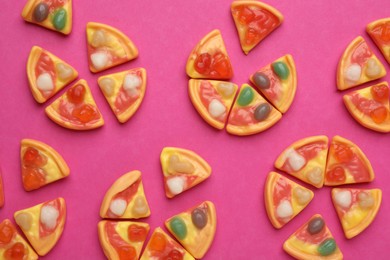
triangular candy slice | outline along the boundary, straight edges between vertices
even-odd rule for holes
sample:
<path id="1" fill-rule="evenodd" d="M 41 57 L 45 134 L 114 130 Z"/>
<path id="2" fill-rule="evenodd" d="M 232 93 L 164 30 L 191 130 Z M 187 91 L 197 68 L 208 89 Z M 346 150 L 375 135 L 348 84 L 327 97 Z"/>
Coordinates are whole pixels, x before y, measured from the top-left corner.
<path id="1" fill-rule="evenodd" d="M 188 59 L 186 67 L 186 71 L 188 76 L 192 78 L 224 79 L 229 79 L 233 77 L 233 72 L 230 60 L 228 56 L 224 42 L 221 34 L 219 30 L 214 30 L 206 35 L 196 46 L 191 53 Z"/>
<path id="2" fill-rule="evenodd" d="M 346 237 L 349 239 L 354 237 L 364 231 L 372 222 L 375 218 L 381 205 L 382 195 L 382 191 L 379 189 L 368 189 L 334 188 L 332 191 L 332 200 L 341 223 Z"/>
<path id="3" fill-rule="evenodd" d="M 191 79 L 189 82 L 189 95 L 193 105 L 204 120 L 209 124 L 215 128 L 219 129 L 223 129 L 227 120 L 229 112 L 233 103 L 238 88 L 235 84 L 228 82 L 223 81 L 205 80 L 201 80 Z"/>
<path id="4" fill-rule="evenodd" d="M 272 63 L 257 71 L 250 77 L 251 82 L 257 87 L 260 91 L 281 113 L 285 113 L 289 108 L 293 101 L 295 96 L 297 85 L 297 78 L 295 64 L 293 59 L 291 55 L 285 55 Z"/>
<path id="5" fill-rule="evenodd" d="M 27 73 L 30 89 L 35 100 L 39 103 L 43 103 L 45 102 L 63 88 L 78 77 L 78 72 L 70 65 L 46 50 L 43 49 L 35 45 L 31 50 L 27 64 Z"/>
<path id="6" fill-rule="evenodd" d="M 390 18 L 383 18 L 385 19 L 380 19 L 375 21 L 368 24 L 366 30 L 375 43 L 377 47 L 378 47 L 389 64 L 390 64 Z"/>
<path id="7" fill-rule="evenodd" d="M 296 141 L 281 153 L 275 162 L 275 167 L 280 170 L 284 171 L 301 180 L 318 188 L 323 187 L 325 169 L 328 150 L 328 140 L 327 136 L 313 136 Z"/>
<path id="8" fill-rule="evenodd" d="M 69 168 L 65 161 L 60 154 L 47 144 L 31 139 L 23 139 L 21 142 L 21 148 L 20 153 L 21 159 L 22 177 L 24 189 L 28 191 L 34 190 L 53 182 L 59 180 L 68 176 L 70 172 Z"/>
<path id="9" fill-rule="evenodd" d="M 120 123 L 124 123 L 130 119 L 137 110 L 141 104 L 145 95 L 146 85 L 146 70 L 143 68 L 137 68 L 126 71 L 99 77 L 98 82 L 99 86 L 111 108 Z"/>
<path id="10" fill-rule="evenodd" d="M 267 214 L 272 225 L 276 228 L 281 228 L 302 211 L 310 202 L 314 198 L 314 193 L 310 190 L 290 180 L 275 172 L 270 172 L 265 183 L 264 193 L 264 197 Z"/>
<path id="11" fill-rule="evenodd" d="M 348 89 L 352 87 L 360 85 L 373 80 L 378 79 L 386 75 L 386 71 L 383 65 L 372 51 L 365 40 L 360 36 L 359 36 L 351 42 L 346 49 L 343 54 L 339 62 L 337 70 L 337 86 L 339 90 L 343 90 Z"/>
<path id="12" fill-rule="evenodd" d="M 345 95 L 343 96 L 344 103 L 350 113 L 357 122 L 366 127 L 375 131 L 382 132 L 390 132 L 390 117 L 389 94 L 389 87 L 387 82 L 383 82 L 363 89 L 361 89 Z"/>
<path id="13" fill-rule="evenodd" d="M 4 188 L 3 184 L 2 175 L 1 168 L 0 170 L 0 208 L 2 208 L 3 207 L 5 202 L 4 193 Z"/>
<path id="14" fill-rule="evenodd" d="M 16 230 L 16 228 L 9 219 L 4 219 L 0 224 L 0 258 L 6 260 L 17 260 L 22 259 L 33 260 L 38 259 L 38 256 L 28 243 L 24 239 Z"/>
<path id="15" fill-rule="evenodd" d="M 357 145 L 346 139 L 336 135 L 332 140 L 328 154 L 326 171 L 325 176 L 325 185 L 329 186 L 344 185 L 342 184 L 371 182 L 375 176 L 370 162 L 366 156 Z"/>
<path id="16" fill-rule="evenodd" d="M 86 31 L 87 33 L 88 57 L 89 67 L 92 72 L 96 73 L 132 60 L 138 57 L 138 50 L 134 44 L 125 34 L 113 27 L 100 23 L 88 22 Z"/>
<path id="17" fill-rule="evenodd" d="M 119 219 L 135 219 L 148 217 L 150 215 L 150 211 L 148 203 L 146 199 L 142 182 L 140 171 L 132 171 L 125 174 L 118 178 L 107 191 L 101 204 L 100 215 L 102 218 Z"/>
<path id="18" fill-rule="evenodd" d="M 169 259 L 193 260 L 196 260 L 188 252 L 173 239 L 167 234 L 158 226 L 154 231 L 140 259 L 141 260 Z"/>
<path id="19" fill-rule="evenodd" d="M 250 86 L 246 84 L 241 86 L 240 91 L 231 111 L 226 129 L 228 133 L 236 135 L 249 135 L 261 132 L 269 128 L 278 122 L 283 115 L 271 105 L 259 94 Z"/>
<path id="20" fill-rule="evenodd" d="M 87 83 L 85 80 L 80 80 L 70 88 L 61 96 L 45 109 L 47 116 L 56 123 L 63 127 L 75 130 L 89 130 L 101 127 L 104 123 L 103 117 L 97 107 Z"/>
<path id="21" fill-rule="evenodd" d="M 170 232 L 184 247 L 191 255 L 197 259 L 202 259 L 207 252 L 211 245 L 215 236 L 217 221 L 216 213 L 214 204 L 210 201 L 206 201 L 183 212 L 172 217 L 165 221 L 165 225 Z"/>
<path id="22" fill-rule="evenodd" d="M 297 259 L 308 260 L 318 259 L 341 260 L 344 258 L 334 238 L 321 215 L 316 214 L 306 223 L 302 226 L 293 234 L 287 239 L 283 245 L 283 249 L 290 255 Z"/>
<path id="23" fill-rule="evenodd" d="M 281 24 L 284 18 L 282 14 L 277 10 L 273 7 L 261 2 L 257 1 L 249 1 L 234 1 L 231 5 L 231 12 L 239 35 L 241 46 L 245 54 L 247 54 L 258 44 L 267 36 L 277 28 Z"/>
<path id="24" fill-rule="evenodd" d="M 192 151 L 184 149 L 172 147 L 165 147 L 161 153 L 160 158 L 162 169 L 164 176 L 165 190 L 167 198 L 171 198 L 197 185 L 207 179 L 211 173 L 211 167 L 206 161 L 197 154 Z"/>
<path id="25" fill-rule="evenodd" d="M 66 208 L 65 201 L 62 197 L 57 199 L 40 204 L 33 207 L 15 212 L 14 217 L 16 222 L 23 232 L 36 252 L 41 256 L 46 255 L 54 247 L 61 236 L 64 228 L 66 217 Z"/>
<path id="26" fill-rule="evenodd" d="M 72 28 L 72 0 L 28 0 L 22 12 L 22 16 L 25 21 L 36 24 L 41 26 L 67 35 L 71 32 Z"/>
<path id="27" fill-rule="evenodd" d="M 100 243 L 105 255 L 106 255 L 107 259 L 139 259 L 143 245 L 145 241 L 150 229 L 149 224 L 140 222 L 122 221 L 113 221 L 103 220 L 98 223 L 98 234 Z"/>

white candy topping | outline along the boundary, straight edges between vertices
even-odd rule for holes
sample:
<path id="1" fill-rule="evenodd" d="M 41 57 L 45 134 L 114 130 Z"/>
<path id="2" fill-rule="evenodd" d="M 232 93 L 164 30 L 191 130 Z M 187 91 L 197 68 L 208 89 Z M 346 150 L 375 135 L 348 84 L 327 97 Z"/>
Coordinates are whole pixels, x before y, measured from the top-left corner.
<path id="1" fill-rule="evenodd" d="M 376 60 L 372 58 L 370 58 L 367 62 L 367 68 L 365 72 L 366 75 L 371 78 L 379 76 L 380 72 L 381 74 L 381 69 Z"/>
<path id="2" fill-rule="evenodd" d="M 218 83 L 217 89 L 220 93 L 221 92 L 224 97 L 229 97 L 233 95 L 234 91 L 234 85 L 231 83 L 220 83 L 219 85 Z"/>
<path id="3" fill-rule="evenodd" d="M 344 190 L 346 191 L 340 191 L 335 194 L 335 200 L 336 204 L 344 208 L 348 208 L 351 205 L 352 201 L 352 195 L 350 191 L 348 190 Z"/>
<path id="4" fill-rule="evenodd" d="M 361 76 L 362 70 L 362 69 L 359 64 L 351 64 L 346 70 L 345 75 L 346 79 L 350 81 L 355 82 L 359 80 Z"/>
<path id="5" fill-rule="evenodd" d="M 110 211 L 113 213 L 118 216 L 122 216 L 124 213 L 127 207 L 127 201 L 123 199 L 116 199 L 112 201 L 111 200 L 110 207 Z"/>
<path id="6" fill-rule="evenodd" d="M 124 79 L 123 86 L 127 93 L 131 96 L 135 96 L 139 93 L 138 92 L 137 88 L 141 86 L 142 82 L 140 78 L 136 75 L 132 74 L 127 74 Z"/>
<path id="7" fill-rule="evenodd" d="M 184 191 L 185 182 L 184 178 L 180 177 L 174 177 L 167 180 L 167 185 L 170 192 L 174 195 L 180 194 L 180 193 Z"/>
<path id="8" fill-rule="evenodd" d="M 294 187 L 293 194 L 294 196 L 297 200 L 300 205 L 303 205 L 309 202 L 311 197 L 310 195 L 311 195 L 309 191 L 304 189 L 300 187 L 296 187 L 295 189 Z"/>
<path id="9" fill-rule="evenodd" d="M 215 99 L 213 99 L 210 103 L 208 109 L 208 111 L 213 118 L 217 118 L 221 116 L 226 112 L 226 108 L 219 100 Z"/>
<path id="10" fill-rule="evenodd" d="M 24 212 L 26 213 L 21 213 L 15 216 L 15 220 L 16 222 L 23 230 L 28 231 L 31 227 L 32 221 L 32 217 L 30 213 Z"/>
<path id="11" fill-rule="evenodd" d="M 38 88 L 39 89 L 44 92 L 48 92 L 53 90 L 54 88 L 54 83 L 52 79 L 50 74 L 46 72 L 41 74 L 40 74 L 37 79 L 36 83 Z"/>
<path id="12" fill-rule="evenodd" d="M 109 58 L 107 54 L 103 52 L 97 52 L 95 53 L 94 53 L 90 56 L 93 67 L 98 70 L 102 69 L 106 67 L 109 61 Z"/>
<path id="13" fill-rule="evenodd" d="M 58 217 L 59 217 L 59 212 L 55 207 L 48 205 L 41 207 L 40 218 L 40 222 L 44 225 L 49 229 L 54 229 L 56 225 Z"/>
<path id="14" fill-rule="evenodd" d="M 277 205 L 276 211 L 276 215 L 280 218 L 288 218 L 292 216 L 293 214 L 293 209 L 290 202 L 287 200 L 282 200 L 278 206 Z"/>
<path id="15" fill-rule="evenodd" d="M 290 165 L 293 170 L 294 171 L 298 171 L 304 166 L 306 162 L 305 158 L 296 152 L 295 149 L 291 148 L 286 151 L 285 156 L 286 160 L 288 159 Z"/>
<path id="16" fill-rule="evenodd" d="M 147 214 L 148 210 L 148 207 L 145 200 L 142 196 L 138 196 L 135 200 L 134 206 L 133 206 L 132 210 L 134 214 L 139 216 Z"/>
<path id="17" fill-rule="evenodd" d="M 114 93 L 115 81 L 113 79 L 109 78 L 103 78 L 103 79 L 99 81 L 99 85 L 102 90 L 106 96 L 112 96 Z"/>
<path id="18" fill-rule="evenodd" d="M 68 79 L 73 75 L 73 71 L 72 68 L 62 63 L 58 63 L 57 65 L 56 63 L 56 69 L 58 73 L 58 77 L 63 80 L 67 80 Z"/>
<path id="19" fill-rule="evenodd" d="M 307 178 L 309 182 L 315 185 L 321 184 L 321 183 L 323 179 L 322 173 L 322 169 L 319 167 L 314 167 L 314 168 L 310 170 L 307 174 Z"/>

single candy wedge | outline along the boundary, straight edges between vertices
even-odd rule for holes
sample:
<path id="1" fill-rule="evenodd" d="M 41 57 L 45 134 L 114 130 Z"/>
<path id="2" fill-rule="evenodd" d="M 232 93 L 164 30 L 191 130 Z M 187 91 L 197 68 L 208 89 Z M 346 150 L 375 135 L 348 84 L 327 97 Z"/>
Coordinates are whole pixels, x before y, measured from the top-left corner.
<path id="1" fill-rule="evenodd" d="M 228 133 L 236 135 L 249 135 L 259 133 L 269 128 L 278 122 L 283 115 L 271 105 L 259 94 L 250 86 L 246 84 L 241 86 L 240 91 L 231 111 L 226 129 Z"/>
<path id="2" fill-rule="evenodd" d="M 286 55 L 278 59 L 252 74 L 250 78 L 251 81 L 270 102 L 282 113 L 286 113 L 293 101 L 295 96 L 297 85 L 297 78 L 295 64 L 293 59 L 291 55 Z"/>
<path id="3" fill-rule="evenodd" d="M 120 123 L 124 123 L 130 119 L 135 113 L 141 104 L 145 95 L 146 85 L 146 71 L 143 67 L 129 70 L 99 77 L 98 82 L 99 86 L 111 108 Z"/>
<path id="4" fill-rule="evenodd" d="M 333 186 L 354 183 L 358 183 L 371 182 L 375 177 L 370 161 L 357 145 L 346 139 L 336 135 L 332 140 L 329 151 L 325 176 L 325 180 L 324 184 L 327 186 Z"/>
<path id="5" fill-rule="evenodd" d="M 119 219 L 135 219 L 148 217 L 150 215 L 150 211 L 148 203 L 146 199 L 142 182 L 141 177 L 141 171 L 132 171 L 125 174 L 118 178 L 107 191 L 102 202 L 100 211 L 100 215 L 102 218 Z"/>
<path id="6" fill-rule="evenodd" d="M 90 130 L 100 127 L 105 124 L 103 118 L 97 107 L 87 83 L 85 80 L 80 80 L 45 109 L 47 116 L 57 124 L 65 128 L 76 130 Z"/>
<path id="7" fill-rule="evenodd" d="M 30 246 L 24 239 L 16 230 L 16 228 L 9 219 L 4 219 L 0 224 L 0 259 L 9 260 L 17 260 L 21 259 L 32 260 L 38 259 L 38 255 L 35 252 Z"/>
<path id="8" fill-rule="evenodd" d="M 100 23 L 88 22 L 86 31 L 87 35 L 88 59 L 90 71 L 96 73 L 132 60 L 138 57 L 138 49 L 128 37 L 120 31 L 110 26 Z"/>
<path id="9" fill-rule="evenodd" d="M 345 106 L 356 121 L 367 128 L 375 131 L 389 133 L 390 131 L 390 117 L 389 92 L 389 87 L 387 82 L 383 82 L 378 84 L 346 94 L 343 98 Z"/>
<path id="10" fill-rule="evenodd" d="M 221 34 L 219 30 L 214 30 L 206 35 L 196 46 L 191 53 L 188 59 L 186 67 L 186 71 L 188 76 L 192 78 L 224 79 L 229 79 L 233 77 L 233 72 L 230 60 L 228 56 L 224 42 Z"/>
<path id="11" fill-rule="evenodd" d="M 238 88 L 235 84 L 228 82 L 223 81 L 205 80 L 201 80 L 191 79 L 189 82 L 189 95 L 193 105 L 201 116 L 206 122 L 212 126 L 217 129 L 223 129 L 226 123 L 228 116 L 228 114 L 231 108 Z"/>
<path id="12" fill-rule="evenodd" d="M 380 50 L 387 61 L 390 65 L 390 16 L 389 18 L 385 18 L 374 21 L 367 25 L 366 31 L 370 36 L 372 38 L 376 45 Z"/>
<path id="13" fill-rule="evenodd" d="M 275 167 L 280 170 L 284 171 L 301 180 L 318 188 L 323 187 L 324 179 L 328 149 L 328 140 L 327 136 L 312 136 L 296 141 L 281 153 L 275 162 Z"/>
<path id="14" fill-rule="evenodd" d="M 165 190 L 167 198 L 171 198 L 197 185 L 207 179 L 211 174 L 211 167 L 206 161 L 197 154 L 192 151 L 184 149 L 172 147 L 165 147 L 161 153 L 160 158 L 162 169 L 164 176 Z"/>
<path id="15" fill-rule="evenodd" d="M 365 40 L 360 36 L 359 36 L 351 42 L 346 49 L 343 54 L 338 64 L 337 73 L 337 86 L 339 90 L 343 90 L 348 89 L 385 76 L 386 75 L 386 71 L 383 65 L 372 51 Z"/>
<path id="16" fill-rule="evenodd" d="M 206 201 L 181 213 L 172 217 L 165 221 L 165 225 L 170 232 L 184 247 L 191 255 L 197 259 L 203 258 L 213 242 L 216 230 L 217 220 L 215 208 L 214 204 L 210 201 Z"/>
<path id="17" fill-rule="evenodd" d="M 346 237 L 349 239 L 354 237 L 362 232 L 372 223 L 376 216 L 380 207 L 382 198 L 382 191 L 379 189 L 368 189 L 334 188 L 332 191 L 332 198 L 334 206 L 336 210 L 344 231 Z"/>
<path id="18" fill-rule="evenodd" d="M 266 37 L 278 27 L 283 21 L 283 15 L 277 10 L 273 7 L 261 2 L 257 1 L 242 1 L 234 1 L 231 5 L 231 12 L 239 35 L 241 47 L 246 55 Z"/>
<path id="19" fill-rule="evenodd" d="M 65 201 L 62 197 L 57 199 L 45 202 L 36 206 L 15 212 L 14 219 L 25 235 L 34 249 L 40 256 L 44 256 L 54 247 L 61 236 L 64 228 L 66 217 L 66 208 Z"/>
<path id="20" fill-rule="evenodd" d="M 68 176 L 70 172 L 68 165 L 58 152 L 48 145 L 39 141 L 30 139 L 23 139 L 21 142 L 21 148 L 20 153 L 23 185 L 25 190 L 28 191 L 34 190 Z"/>
<path id="21" fill-rule="evenodd" d="M 62 33 L 67 35 L 71 32 L 72 28 L 72 0 L 28 0 L 22 12 L 22 16 L 25 21 L 39 25 L 48 29 Z"/>
<path id="22" fill-rule="evenodd" d="M 188 252 L 173 239 L 167 234 L 158 226 L 154 231 L 144 251 L 140 260 L 157 260 L 155 259 L 162 260 L 170 260 L 168 259 L 177 260 L 175 259 L 182 260 L 196 260 Z"/>
<path id="23" fill-rule="evenodd" d="M 122 221 L 113 221 L 103 220 L 98 223 L 98 234 L 100 243 L 106 257 L 111 260 L 118 259 L 118 260 L 133 259 L 139 259 L 143 245 L 145 241 L 150 229 L 149 224 L 140 222 Z"/>
<path id="24" fill-rule="evenodd" d="M 0 207 L 1 209 L 4 205 L 5 201 L 4 193 L 4 189 L 2 177 L 2 172 L 0 168 Z"/>
<path id="25" fill-rule="evenodd" d="M 336 260 L 340 260 L 344 258 L 335 240 L 330 231 L 326 225 L 324 220 L 320 214 L 316 214 L 305 224 L 299 228 L 296 232 L 287 239 L 283 245 L 283 249 L 292 256 L 297 259 L 306 260 L 318 260 L 323 259 Z"/>
<path id="26" fill-rule="evenodd" d="M 267 214 L 272 225 L 277 229 L 281 228 L 297 215 L 310 203 L 314 196 L 314 193 L 310 190 L 290 180 L 275 172 L 270 172 L 265 183 L 264 193 L 264 197 Z"/>

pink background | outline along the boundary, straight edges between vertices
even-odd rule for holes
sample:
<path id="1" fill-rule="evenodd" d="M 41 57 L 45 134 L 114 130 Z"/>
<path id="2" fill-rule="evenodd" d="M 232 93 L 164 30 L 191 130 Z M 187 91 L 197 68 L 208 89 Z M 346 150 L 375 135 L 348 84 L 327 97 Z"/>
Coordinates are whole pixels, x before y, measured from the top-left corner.
<path id="1" fill-rule="evenodd" d="M 388 161 L 390 150 L 390 134 L 381 134 L 366 129 L 354 121 L 342 103 L 342 94 L 336 90 L 335 81 L 337 63 L 343 50 L 357 36 L 362 34 L 389 71 L 389 66 L 365 32 L 365 27 L 370 21 L 389 16 L 390 1 L 316 0 L 266 1 L 284 14 L 285 22 L 246 57 L 241 50 L 236 30 L 230 12 L 230 1 L 204 0 L 181 1 L 123 0 L 112 1 L 100 0 L 74 0 L 73 32 L 66 37 L 23 21 L 20 16 L 25 0 L 15 1 L 2 1 L 0 23 L 2 28 L 0 46 L 2 61 L 0 67 L 2 91 L 0 98 L 0 157 L 5 189 L 6 202 L 4 208 L 0 209 L 0 219 L 11 218 L 15 211 L 61 196 L 66 199 L 68 214 L 64 232 L 56 247 L 47 255 L 46 259 L 105 259 L 98 241 L 97 230 L 100 204 L 107 188 L 122 174 L 135 169 L 142 170 L 145 190 L 153 214 L 146 220 L 154 228 L 162 225 L 167 218 L 205 200 L 210 200 L 215 203 L 218 215 L 218 225 L 215 241 L 204 259 L 290 259 L 282 249 L 283 242 L 314 213 L 323 215 L 346 259 L 387 259 L 390 230 L 388 219 L 390 212 L 388 199 L 390 195 Z M 365 232 L 349 241 L 345 238 L 330 199 L 330 188 L 316 189 L 314 201 L 299 215 L 281 230 L 274 230 L 266 215 L 263 200 L 263 186 L 267 173 L 273 169 L 274 160 L 283 149 L 298 139 L 320 134 L 331 137 L 337 134 L 356 142 L 369 157 L 377 177 L 372 183 L 353 187 L 382 188 L 383 202 L 377 218 Z M 193 107 L 188 97 L 185 64 L 190 51 L 205 34 L 216 28 L 221 29 L 234 69 L 234 82 L 240 85 L 248 81 L 248 76 L 257 69 L 287 53 L 293 54 L 298 73 L 298 90 L 292 106 L 279 123 L 265 132 L 248 137 L 237 137 L 215 130 L 202 120 Z M 46 106 L 37 104 L 29 91 L 25 66 L 32 45 L 38 45 L 65 59 L 79 71 L 80 77 L 88 81 L 106 123 L 101 129 L 85 132 L 70 131 L 55 124 L 43 113 Z M 90 21 L 106 23 L 120 29 L 132 39 L 139 49 L 140 55 L 138 59 L 108 71 L 95 75 L 89 72 L 87 64 L 85 25 Z M 61 153 L 71 168 L 71 174 L 68 178 L 35 191 L 23 191 L 20 174 L 19 143 L 22 138 L 33 138 L 51 145 Z M 164 146 L 175 146 L 194 150 L 205 158 L 213 168 L 212 176 L 203 184 L 173 199 L 167 199 L 164 194 L 159 156 Z M 119 124 L 107 104 L 96 83 L 98 76 L 141 66 L 147 69 L 148 75 L 147 93 L 142 106 L 131 120 L 123 125 Z"/>

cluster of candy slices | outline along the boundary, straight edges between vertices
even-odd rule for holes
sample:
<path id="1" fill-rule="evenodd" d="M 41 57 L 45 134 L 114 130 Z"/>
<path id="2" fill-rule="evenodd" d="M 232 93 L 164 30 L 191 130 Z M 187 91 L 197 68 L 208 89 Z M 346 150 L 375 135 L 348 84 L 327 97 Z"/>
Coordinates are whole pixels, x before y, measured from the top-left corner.
<path id="1" fill-rule="evenodd" d="M 367 128 L 380 132 L 389 133 L 390 129 L 389 87 L 387 82 L 382 82 L 347 94 L 343 96 L 344 103 L 350 113 L 355 120 Z M 363 37 L 359 36 L 350 43 L 344 52 L 338 64 L 337 79 L 337 86 L 339 90 L 344 90 L 375 80 L 383 77 L 387 74 L 383 65 L 372 51 Z M 367 32 L 381 51 L 388 62 L 390 63 L 390 18 L 385 18 L 373 22 L 368 25 L 366 29 Z"/>
<path id="2" fill-rule="evenodd" d="M 368 159 L 358 146 L 350 141 L 339 136 L 333 137 L 329 149 L 327 136 L 313 136 L 297 141 L 284 150 L 275 162 L 275 167 L 317 188 L 340 185 L 371 182 L 374 178 L 374 172 Z M 373 221 L 380 207 L 382 197 L 382 193 L 380 189 L 333 188 L 332 193 L 332 200 L 338 215 L 346 237 L 351 239 L 366 229 Z M 264 195 L 266 210 L 269 218 L 273 226 L 279 229 L 289 222 L 305 208 L 314 197 L 314 192 L 275 172 L 271 172 L 268 176 L 265 184 Z M 324 221 L 320 215 L 315 215 L 286 241 L 284 245 L 286 252 L 298 259 L 313 259 L 317 257 L 332 255 L 333 259 L 341 259 L 342 255 Z"/>

